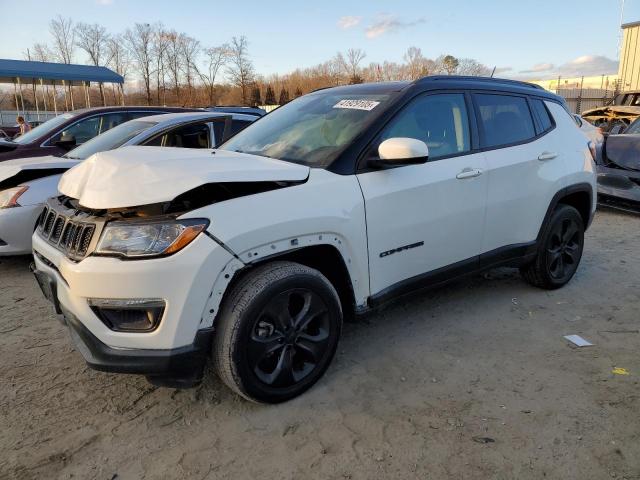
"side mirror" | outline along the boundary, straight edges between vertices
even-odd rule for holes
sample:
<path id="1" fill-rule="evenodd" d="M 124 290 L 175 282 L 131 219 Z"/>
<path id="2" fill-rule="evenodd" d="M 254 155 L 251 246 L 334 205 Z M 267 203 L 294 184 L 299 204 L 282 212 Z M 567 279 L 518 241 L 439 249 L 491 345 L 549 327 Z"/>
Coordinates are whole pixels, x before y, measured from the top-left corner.
<path id="1" fill-rule="evenodd" d="M 413 138 L 399 137 L 384 140 L 378 147 L 378 159 L 372 159 L 369 163 L 373 166 L 385 167 L 390 166 L 421 164 L 427 161 L 429 154 L 428 147 L 425 142 Z"/>
<path id="2" fill-rule="evenodd" d="M 74 135 L 70 134 L 63 133 L 60 138 L 60 139 L 55 142 L 55 145 L 68 150 L 76 146 L 76 139 Z"/>

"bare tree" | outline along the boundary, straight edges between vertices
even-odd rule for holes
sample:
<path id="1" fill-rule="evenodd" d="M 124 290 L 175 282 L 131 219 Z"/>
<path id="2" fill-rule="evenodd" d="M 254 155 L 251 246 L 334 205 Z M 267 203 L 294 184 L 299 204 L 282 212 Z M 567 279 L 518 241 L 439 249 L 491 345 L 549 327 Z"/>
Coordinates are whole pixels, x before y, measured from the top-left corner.
<path id="1" fill-rule="evenodd" d="M 66 19 L 59 15 L 59 16 L 49 22 L 49 26 L 50 32 L 53 38 L 54 48 L 54 56 L 60 63 L 71 64 L 73 60 L 74 49 L 75 45 L 75 30 L 73 26 L 73 22 L 71 18 Z"/>
<path id="2" fill-rule="evenodd" d="M 109 39 L 109 35 L 105 27 L 98 24 L 77 23 L 75 29 L 76 45 L 87 53 L 91 63 L 96 66 L 102 66 L 108 62 L 108 51 L 107 44 Z M 105 93 L 103 83 L 100 81 L 99 86 L 102 104 L 106 105 Z"/>
<path id="3" fill-rule="evenodd" d="M 230 65 L 227 70 L 228 76 L 232 83 L 241 89 L 242 101 L 244 105 L 248 104 L 247 88 L 253 83 L 254 73 L 254 67 L 248 55 L 248 42 L 245 36 L 240 37 L 233 37 L 230 46 Z"/>
<path id="4" fill-rule="evenodd" d="M 465 58 L 460 58 L 456 73 L 461 75 L 482 76 L 489 76 L 491 72 L 491 69 L 485 65 L 484 65 L 473 59 Z"/>
<path id="5" fill-rule="evenodd" d="M 130 65 L 130 60 L 129 53 L 125 45 L 125 40 L 123 35 L 115 35 L 110 38 L 107 43 L 108 55 L 109 60 L 108 64 L 113 70 L 124 78 L 126 78 Z M 122 96 L 122 100 L 124 103 L 124 91 L 122 86 L 120 92 Z M 114 87 L 114 98 L 116 97 L 115 86 Z"/>
<path id="6" fill-rule="evenodd" d="M 217 104 L 215 81 L 220 70 L 228 61 L 230 56 L 230 47 L 227 43 L 221 45 L 204 49 L 204 53 L 206 58 L 205 68 L 199 71 L 199 76 L 207 89 L 209 104 L 213 106 Z"/>
<path id="7" fill-rule="evenodd" d="M 159 23 L 154 28 L 153 43 L 152 47 L 155 64 L 156 82 L 156 88 L 157 104 L 166 104 L 166 87 L 165 80 L 166 76 L 165 71 L 166 69 L 167 51 L 169 47 L 169 32 L 166 31 L 163 24 Z M 162 92 L 162 102 L 161 99 L 161 90 Z"/>
<path id="8" fill-rule="evenodd" d="M 147 104 L 151 105 L 151 75 L 154 73 L 153 68 L 153 53 L 152 49 L 153 35 L 153 27 L 149 24 L 144 24 L 136 23 L 132 29 L 128 29 L 124 36 L 127 42 L 137 70 L 141 74 L 145 89 Z"/>
<path id="9" fill-rule="evenodd" d="M 167 45 L 165 53 L 166 57 L 166 64 L 170 79 L 173 85 L 174 94 L 177 100 L 179 97 L 180 77 L 181 77 L 183 57 L 182 56 L 182 36 L 185 34 L 180 34 L 174 30 L 165 32 L 164 36 L 167 42 Z"/>
<path id="10" fill-rule="evenodd" d="M 404 59 L 407 65 L 408 80 L 414 80 L 429 74 L 428 61 L 423 55 L 420 48 L 410 46 L 404 56 Z"/>
<path id="11" fill-rule="evenodd" d="M 359 75 L 359 65 L 362 60 L 366 57 L 366 53 L 361 49 L 356 49 L 350 48 L 347 52 L 346 60 L 350 78 L 350 83 L 362 83 L 363 79 Z"/>
<path id="12" fill-rule="evenodd" d="M 200 42 L 192 37 L 185 35 L 181 35 L 180 50 L 183 62 L 182 61 L 182 66 L 188 90 L 188 98 L 187 102 L 189 105 L 193 105 L 193 84 L 194 76 L 197 75 L 197 59 L 201 51 Z"/>
<path id="13" fill-rule="evenodd" d="M 31 56 L 33 60 L 43 62 L 48 62 L 52 60 L 53 54 L 51 50 L 47 45 L 40 43 L 35 43 L 31 49 Z"/>

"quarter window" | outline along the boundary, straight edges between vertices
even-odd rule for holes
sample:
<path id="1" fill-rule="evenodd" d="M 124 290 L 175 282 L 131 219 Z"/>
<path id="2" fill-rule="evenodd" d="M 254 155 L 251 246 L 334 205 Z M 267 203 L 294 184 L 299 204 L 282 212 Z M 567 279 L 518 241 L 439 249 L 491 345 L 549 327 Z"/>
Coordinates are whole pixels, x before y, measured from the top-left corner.
<path id="1" fill-rule="evenodd" d="M 538 118 L 541 129 L 541 132 L 545 132 L 549 131 L 553 127 L 553 123 L 549 113 L 543 101 L 538 99 L 532 99 L 531 102 L 532 107 Z M 576 116 L 576 123 L 580 122 L 578 126 L 581 126 L 582 121 Z"/>
<path id="2" fill-rule="evenodd" d="M 417 139 L 426 143 L 429 149 L 429 159 L 433 159 L 463 153 L 470 150 L 470 139 L 468 115 L 463 94 L 437 94 L 433 95 L 424 95 L 415 99 L 396 116 L 385 128 L 380 137 L 378 144 L 387 139 L 397 137 L 405 137 Z"/>
<path id="3" fill-rule="evenodd" d="M 516 96 L 489 94 L 476 94 L 475 98 L 479 109 L 481 123 L 484 133 L 484 147 L 493 147 L 523 142 L 536 136 L 533 120 L 525 98 Z"/>

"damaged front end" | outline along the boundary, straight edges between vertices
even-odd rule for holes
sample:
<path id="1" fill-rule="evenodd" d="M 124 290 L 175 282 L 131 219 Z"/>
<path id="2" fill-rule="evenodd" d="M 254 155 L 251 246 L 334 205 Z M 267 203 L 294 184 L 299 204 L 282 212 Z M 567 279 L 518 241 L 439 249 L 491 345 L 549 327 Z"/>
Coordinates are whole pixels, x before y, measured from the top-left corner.
<path id="1" fill-rule="evenodd" d="M 209 222 L 206 218 L 195 222 L 191 219 L 179 219 L 185 213 L 208 205 L 291 186 L 300 182 L 287 182 L 266 181 L 262 182 L 229 182 L 205 184 L 192 189 L 169 201 L 133 207 L 93 209 L 82 206 L 78 200 L 64 195 L 49 199 L 38 221 L 37 228 L 39 235 L 73 261 L 79 261 L 90 255 L 141 258 L 157 257 L 172 254 L 182 248 L 208 227 Z"/>
<path id="2" fill-rule="evenodd" d="M 598 197 L 599 203 L 616 208 L 640 213 L 640 135 L 632 134 L 625 135 L 609 135 L 605 143 L 601 163 L 597 165 L 598 179 Z"/>
<path id="3" fill-rule="evenodd" d="M 604 132 L 619 133 L 638 117 L 640 117 L 640 107 L 619 105 L 612 105 L 600 107 L 583 112 L 580 116 L 595 126 L 601 128 Z"/>

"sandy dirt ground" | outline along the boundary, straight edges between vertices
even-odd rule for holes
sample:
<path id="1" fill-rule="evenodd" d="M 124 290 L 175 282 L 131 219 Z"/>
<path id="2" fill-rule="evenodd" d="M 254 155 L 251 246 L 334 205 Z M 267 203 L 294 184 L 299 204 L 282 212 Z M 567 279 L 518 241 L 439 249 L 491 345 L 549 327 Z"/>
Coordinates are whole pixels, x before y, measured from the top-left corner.
<path id="1" fill-rule="evenodd" d="M 559 291 L 547 292 L 527 286 L 514 270 L 501 269 L 457 282 L 441 289 L 408 297 L 346 326 L 337 356 L 324 378 L 304 396 L 276 407 L 251 404 L 230 393 L 210 372 L 205 384 L 191 391 L 154 388 L 141 377 L 101 373 L 88 369 L 30 276 L 27 257 L 0 260 L 0 479 L 144 479 L 177 478 L 210 479 L 307 479 L 406 479 L 640 479 L 640 217 L 601 210 L 588 234 L 582 265 L 572 283 Z M 595 343 L 593 347 L 574 349 L 561 337 L 576 333 Z M 613 368 L 625 368 L 629 375 L 614 374 Z"/>

